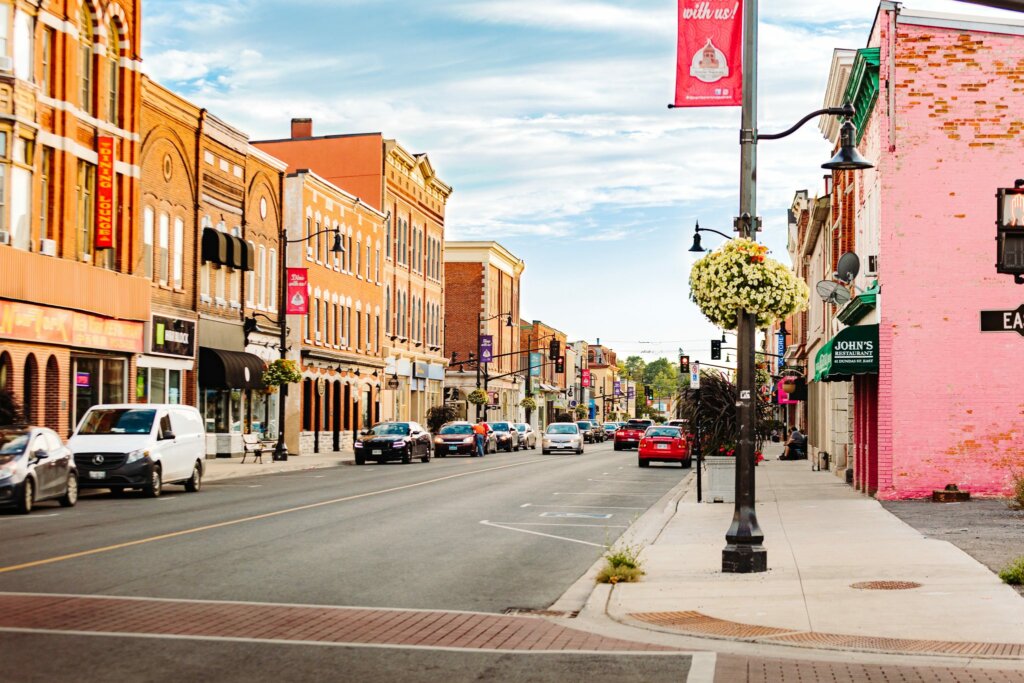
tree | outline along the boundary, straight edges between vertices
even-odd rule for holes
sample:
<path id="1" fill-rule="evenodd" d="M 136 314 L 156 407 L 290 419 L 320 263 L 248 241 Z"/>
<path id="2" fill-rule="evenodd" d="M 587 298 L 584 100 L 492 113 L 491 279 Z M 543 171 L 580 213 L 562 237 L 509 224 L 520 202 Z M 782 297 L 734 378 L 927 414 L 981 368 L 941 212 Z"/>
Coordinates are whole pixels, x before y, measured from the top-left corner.
<path id="1" fill-rule="evenodd" d="M 427 418 L 428 428 L 431 433 L 435 433 L 440 429 L 443 424 L 456 420 L 458 415 L 454 407 L 446 404 L 430 407 L 427 412 Z"/>
<path id="2" fill-rule="evenodd" d="M 23 415 L 21 407 L 15 399 L 12 393 L 6 390 L 0 390 L 0 425 L 6 425 L 17 424 L 23 421 Z"/>
<path id="3" fill-rule="evenodd" d="M 627 358 L 625 362 L 619 362 L 620 376 L 630 380 L 639 385 L 643 383 L 646 364 L 644 360 L 639 356 L 634 355 Z"/>

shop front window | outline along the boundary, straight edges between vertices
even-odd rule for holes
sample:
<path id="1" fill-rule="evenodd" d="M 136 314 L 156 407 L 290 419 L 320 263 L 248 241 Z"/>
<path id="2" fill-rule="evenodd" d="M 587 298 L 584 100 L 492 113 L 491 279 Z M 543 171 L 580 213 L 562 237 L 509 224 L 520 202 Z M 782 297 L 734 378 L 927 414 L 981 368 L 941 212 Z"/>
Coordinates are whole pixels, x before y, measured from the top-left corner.
<path id="1" fill-rule="evenodd" d="M 74 357 L 72 365 L 72 390 L 74 411 L 73 422 L 75 426 L 91 406 L 101 404 L 124 403 L 126 399 L 126 363 L 124 359 L 81 357 Z"/>
<path id="2" fill-rule="evenodd" d="M 241 390 L 223 389 L 203 389 L 201 395 L 202 399 L 200 409 L 204 416 L 206 431 L 210 433 L 226 433 L 233 432 L 238 433 L 242 431 L 244 415 L 244 394 Z"/>

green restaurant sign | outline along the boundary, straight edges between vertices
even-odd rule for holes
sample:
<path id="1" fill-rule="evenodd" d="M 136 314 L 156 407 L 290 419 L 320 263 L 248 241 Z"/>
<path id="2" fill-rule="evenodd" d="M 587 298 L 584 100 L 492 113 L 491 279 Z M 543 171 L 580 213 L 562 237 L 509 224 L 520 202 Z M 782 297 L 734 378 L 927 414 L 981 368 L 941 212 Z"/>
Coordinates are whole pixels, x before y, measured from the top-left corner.
<path id="1" fill-rule="evenodd" d="M 878 339 L 878 325 L 860 325 L 845 328 L 819 350 L 815 359 L 814 381 L 849 381 L 853 375 L 877 373 L 879 364 Z"/>

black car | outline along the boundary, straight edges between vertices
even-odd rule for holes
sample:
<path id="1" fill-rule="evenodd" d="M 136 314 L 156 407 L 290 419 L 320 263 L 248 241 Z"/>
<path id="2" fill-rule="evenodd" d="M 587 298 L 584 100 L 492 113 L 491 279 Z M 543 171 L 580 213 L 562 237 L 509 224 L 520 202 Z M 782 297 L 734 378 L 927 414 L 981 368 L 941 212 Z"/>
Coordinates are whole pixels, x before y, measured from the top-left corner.
<path id="1" fill-rule="evenodd" d="M 354 445 L 355 461 L 357 465 L 364 465 L 367 460 L 382 462 L 398 460 L 407 465 L 417 456 L 424 463 L 429 462 L 431 455 L 431 441 L 429 433 L 416 422 L 383 422 L 375 425 L 370 429 L 364 431 Z"/>
<path id="2" fill-rule="evenodd" d="M 19 513 L 30 513 L 36 502 L 49 499 L 58 499 L 61 505 L 68 507 L 75 505 L 78 498 L 78 481 L 77 470 L 72 453 L 63 443 L 58 435 L 50 429 L 30 426 L 0 427 L 0 506 L 13 506 Z"/>
<path id="3" fill-rule="evenodd" d="M 582 435 L 585 443 L 592 443 L 596 442 L 596 432 L 593 423 L 587 420 L 581 420 L 576 422 Z"/>
<path id="4" fill-rule="evenodd" d="M 475 434 L 471 424 L 465 420 L 443 424 L 433 439 L 434 455 L 438 457 L 445 457 L 449 455 L 467 455 L 472 456 L 476 454 L 476 445 Z"/>
<path id="5" fill-rule="evenodd" d="M 497 450 L 504 450 L 510 452 L 520 450 L 520 438 L 519 433 L 512 423 L 508 422 L 490 422 L 488 423 L 495 436 L 496 440 Z"/>

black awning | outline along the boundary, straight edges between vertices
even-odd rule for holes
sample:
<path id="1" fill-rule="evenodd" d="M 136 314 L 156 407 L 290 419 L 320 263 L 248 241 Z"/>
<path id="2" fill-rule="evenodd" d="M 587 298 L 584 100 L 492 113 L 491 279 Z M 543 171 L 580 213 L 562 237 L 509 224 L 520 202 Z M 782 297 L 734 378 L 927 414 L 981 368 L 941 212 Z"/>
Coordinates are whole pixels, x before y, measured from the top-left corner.
<path id="1" fill-rule="evenodd" d="M 212 227 L 207 227 L 203 229 L 201 245 L 201 257 L 203 261 L 207 261 L 219 264 L 226 264 L 228 260 L 228 241 L 230 236 Z"/>
<path id="2" fill-rule="evenodd" d="M 199 353 L 198 383 L 200 387 L 216 389 L 264 389 L 262 377 L 266 367 L 265 362 L 257 356 L 248 353 L 209 348 L 200 346 Z"/>
<path id="3" fill-rule="evenodd" d="M 255 270 L 256 263 L 255 262 L 255 249 L 253 244 L 245 241 L 238 238 L 242 245 L 243 264 L 242 264 L 241 269 L 246 271 Z"/>

